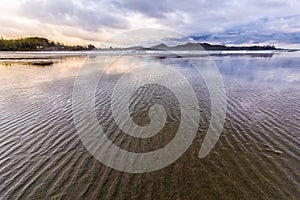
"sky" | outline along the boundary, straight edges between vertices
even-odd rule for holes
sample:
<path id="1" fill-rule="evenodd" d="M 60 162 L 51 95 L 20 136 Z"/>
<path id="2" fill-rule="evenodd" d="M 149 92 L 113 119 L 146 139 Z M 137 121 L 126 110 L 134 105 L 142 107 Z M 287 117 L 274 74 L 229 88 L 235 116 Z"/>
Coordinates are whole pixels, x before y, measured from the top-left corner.
<path id="1" fill-rule="evenodd" d="M 0 0 L 0 35 L 4 38 L 12 38 L 34 36 L 46 37 L 52 40 L 62 42 L 66 44 L 87 44 L 91 43 L 97 45 L 114 36 L 127 31 L 142 28 L 156 28 L 173 30 L 186 36 L 185 39 L 216 44 L 235 45 L 272 45 L 285 48 L 300 48 L 300 0 L 190 0 L 184 1 L 178 0 L 76 0 Z M 169 38 L 175 39 L 167 33 L 157 33 L 156 39 L 163 41 Z M 175 40 L 180 41 L 180 37 Z"/>

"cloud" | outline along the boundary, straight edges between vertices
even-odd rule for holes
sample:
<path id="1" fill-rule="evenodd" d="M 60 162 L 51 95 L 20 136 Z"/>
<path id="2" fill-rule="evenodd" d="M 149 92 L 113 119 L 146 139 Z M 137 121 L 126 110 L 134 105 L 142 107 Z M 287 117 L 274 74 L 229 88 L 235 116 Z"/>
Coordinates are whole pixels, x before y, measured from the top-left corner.
<path id="1" fill-rule="evenodd" d="M 124 29 L 128 28 L 128 21 L 117 12 L 115 12 L 114 4 L 107 3 L 99 1 L 99 2 L 90 0 L 84 1 L 78 1 L 66 0 L 62 1 L 58 0 L 26 0 L 20 5 L 19 10 L 22 16 L 38 20 L 45 23 L 60 25 L 75 26 L 79 28 L 86 29 L 92 31 L 97 31 L 101 28 L 115 28 Z"/>
<path id="2" fill-rule="evenodd" d="M 147 27 L 158 27 L 171 29 L 182 33 L 200 41 L 206 41 L 219 42 L 232 44 L 255 43 L 275 43 L 300 44 L 299 38 L 300 28 L 300 0 L 229 0 L 225 1 L 221 0 L 192 0 L 188 1 L 170 0 L 149 1 L 135 0 L 66 0 L 62 1 L 58 0 L 0 0 L 5 2 L 0 4 L 0 8 L 3 14 L 0 18 L 0 26 L 2 30 L 13 32 L 19 29 L 19 32 L 32 33 L 40 32 L 43 36 L 47 30 L 49 36 L 60 35 L 76 37 L 88 41 L 100 41 L 112 35 L 131 29 Z M 4 16 L 11 19 L 11 24 L 5 22 Z"/>
<path id="3" fill-rule="evenodd" d="M 131 12 L 140 13 L 146 16 L 146 17 L 157 18 L 157 19 L 166 18 L 166 14 L 171 12 L 174 11 L 171 5 L 170 7 L 169 4 L 170 2 L 164 0 L 155 2 L 153 1 L 149 1 L 133 0 L 129 1 L 125 0 L 126 1 L 121 1 L 116 3 L 117 6 L 118 4 L 118 8 L 124 12 Z"/>
<path id="4" fill-rule="evenodd" d="M 284 43 L 293 44 L 300 44 L 300 39 L 299 35 L 300 31 L 300 27 L 298 23 L 300 19 L 300 15 L 296 15 L 294 16 L 280 17 L 271 19 L 263 18 L 259 20 L 254 23 L 250 23 L 231 27 L 226 30 L 219 33 L 211 34 L 196 34 L 191 37 L 194 39 L 200 41 L 213 41 L 217 43 L 230 44 L 259 44 L 263 43 L 268 44 Z"/>

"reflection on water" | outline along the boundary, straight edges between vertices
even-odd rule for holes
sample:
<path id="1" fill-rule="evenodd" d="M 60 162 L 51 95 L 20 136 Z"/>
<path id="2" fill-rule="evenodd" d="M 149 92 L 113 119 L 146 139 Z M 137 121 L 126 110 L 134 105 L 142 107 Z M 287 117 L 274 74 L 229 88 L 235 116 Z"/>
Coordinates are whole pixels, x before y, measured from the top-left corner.
<path id="1" fill-rule="evenodd" d="M 232 55 L 212 56 L 224 79 L 228 97 L 228 106 L 226 122 L 220 139 L 211 153 L 203 159 L 198 159 L 198 153 L 206 131 L 210 117 L 210 107 L 209 94 L 203 80 L 186 60 L 172 56 L 158 59 L 157 55 L 127 55 L 116 61 L 116 55 L 94 55 L 87 59 L 87 54 L 80 55 L 55 53 L 38 55 L 23 53 L 17 56 L 1 52 L 0 59 L 11 64 L 8 66 L 0 65 L 0 195 L 2 199 L 183 199 L 297 199 L 300 195 L 299 189 L 300 175 L 300 129 L 299 125 L 300 121 L 300 58 L 299 53 L 275 53 L 270 56 L 254 55 Z M 166 108 L 168 115 L 167 125 L 157 136 L 142 141 L 125 135 L 115 125 L 110 109 L 110 97 L 112 89 L 120 77 L 127 71 L 143 65 L 152 63 L 172 67 L 185 76 L 192 85 L 198 97 L 201 116 L 198 132 L 193 144 L 181 158 L 166 168 L 151 173 L 141 174 L 132 174 L 116 171 L 101 164 L 88 153 L 77 136 L 72 117 L 72 94 L 74 81 L 80 67 L 85 63 L 90 70 L 83 75 L 87 78 L 94 76 L 100 71 L 106 72 L 98 85 L 96 95 L 96 110 L 99 122 L 111 140 L 122 148 L 137 152 L 151 151 L 167 144 L 172 138 L 180 120 L 180 112 L 177 101 L 172 93 L 159 85 L 147 85 L 139 89 L 132 98 L 131 112 L 133 120 L 139 124 L 149 124 L 148 105 L 158 102 Z M 32 60 L 54 60 L 53 66 L 41 67 L 23 64 L 28 57 Z M 199 63 L 208 58 L 193 55 L 188 58 Z M 158 77 L 170 80 L 169 74 L 156 72 Z M 180 87 L 181 81 L 173 81 Z"/>
<path id="2" fill-rule="evenodd" d="M 222 74 L 228 76 L 240 79 L 246 81 L 265 83 L 263 82 L 274 83 L 280 83 L 278 84 L 287 83 L 299 83 L 300 79 L 300 57 L 275 57 L 267 59 L 252 58 L 250 57 L 246 58 L 234 57 L 229 58 L 231 59 L 221 58 L 215 57 L 214 60 L 216 64 L 219 68 Z"/>

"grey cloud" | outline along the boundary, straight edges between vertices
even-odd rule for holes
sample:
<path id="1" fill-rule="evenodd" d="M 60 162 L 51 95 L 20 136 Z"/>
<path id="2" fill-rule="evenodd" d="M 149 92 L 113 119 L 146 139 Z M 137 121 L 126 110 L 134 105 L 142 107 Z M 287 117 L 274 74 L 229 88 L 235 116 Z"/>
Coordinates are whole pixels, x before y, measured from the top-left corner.
<path id="1" fill-rule="evenodd" d="M 45 23 L 75 27 L 87 30 L 91 32 L 97 32 L 102 28 L 125 29 L 133 28 L 129 17 L 134 14 L 139 14 L 142 16 L 140 20 L 144 18 L 150 18 L 163 27 L 171 29 L 199 39 L 200 40 L 230 42 L 234 44 L 249 42 L 257 43 L 274 40 L 274 41 L 290 43 L 300 43 L 299 39 L 296 35 L 300 33 L 300 1 L 296 0 L 242 0 L 238 1 L 234 0 L 230 0 L 226 1 L 222 0 L 194 0 L 186 1 L 164 0 L 153 1 L 145 0 L 116 0 L 112 1 L 104 0 L 66 0 L 62 1 L 56 0 L 26 0 L 20 7 L 20 11 L 24 17 L 35 19 Z"/>
<path id="2" fill-rule="evenodd" d="M 126 12 L 127 10 L 130 11 L 143 14 L 144 15 L 148 17 L 158 18 L 159 19 L 167 16 L 164 14 L 174 11 L 173 7 L 169 2 L 165 0 L 155 1 L 148 1 L 134 0 L 128 1 L 130 0 L 127 1 L 119 1 L 117 5 L 118 5 L 118 8 Z"/>
<path id="3" fill-rule="evenodd" d="M 88 1 L 78 2 L 70 0 L 66 0 L 62 1 L 58 0 L 32 0 L 26 1 L 20 6 L 20 11 L 24 17 L 36 19 L 42 22 L 47 23 L 58 25 L 78 26 L 78 28 L 83 28 L 92 31 L 96 31 L 100 28 L 108 27 L 125 29 L 128 25 L 128 21 L 120 16 L 118 16 L 117 12 L 112 11 L 113 7 L 109 4 L 93 1 Z"/>
<path id="4" fill-rule="evenodd" d="M 250 23 L 234 27 L 220 33 L 210 34 L 198 34 L 191 36 L 195 39 L 199 41 L 213 41 L 221 43 L 229 43 L 234 44 L 251 43 L 255 44 L 264 43 L 271 43 L 269 44 L 279 43 L 300 44 L 300 39 L 299 34 L 300 28 L 298 23 L 300 18 L 300 15 L 294 15 L 296 16 L 291 16 L 275 18 L 273 19 L 263 18 L 259 21 L 254 23 Z"/>

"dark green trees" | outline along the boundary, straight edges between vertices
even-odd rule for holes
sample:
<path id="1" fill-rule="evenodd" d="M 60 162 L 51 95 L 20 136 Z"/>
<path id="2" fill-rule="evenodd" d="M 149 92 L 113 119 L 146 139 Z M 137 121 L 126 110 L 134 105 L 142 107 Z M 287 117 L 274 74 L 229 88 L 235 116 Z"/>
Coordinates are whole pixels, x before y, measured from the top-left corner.
<path id="1" fill-rule="evenodd" d="M 78 46 L 70 46 L 58 43 L 56 43 L 45 38 L 37 37 L 32 37 L 16 39 L 3 39 L 1 36 L 0 43 L 0 50 L 5 51 L 38 51 L 49 50 L 47 51 L 56 50 L 75 50 L 82 50 L 80 51 L 87 50 L 92 50 L 96 48 L 92 45 L 84 46 L 76 45 Z"/>

